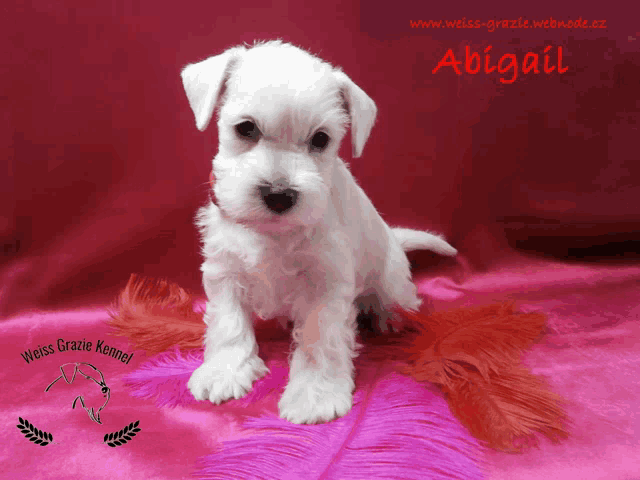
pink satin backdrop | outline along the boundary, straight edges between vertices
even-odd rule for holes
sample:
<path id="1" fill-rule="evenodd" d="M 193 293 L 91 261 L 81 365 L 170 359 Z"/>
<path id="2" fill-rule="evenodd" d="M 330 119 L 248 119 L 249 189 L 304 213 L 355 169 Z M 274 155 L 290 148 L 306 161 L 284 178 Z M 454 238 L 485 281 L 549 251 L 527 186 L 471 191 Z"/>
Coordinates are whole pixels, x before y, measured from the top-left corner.
<path id="1" fill-rule="evenodd" d="M 533 368 L 553 377 L 556 390 L 581 403 L 576 415 L 580 433 L 568 447 L 553 447 L 522 457 L 491 455 L 494 478 L 592 478 L 631 479 L 639 440 L 633 426 L 637 412 L 638 276 L 636 269 L 640 239 L 640 168 L 637 148 L 640 101 L 640 34 L 631 14 L 613 5 L 542 5 L 430 4 L 399 2 L 387 7 L 350 3 L 276 2 L 268 6 L 257 3 L 116 1 L 90 4 L 73 0 L 9 4 L 0 16 L 4 41 L 0 49 L 0 155 L 7 160 L 0 171 L 0 303 L 7 366 L 24 363 L 17 353 L 34 346 L 40 336 L 101 335 L 104 312 L 75 317 L 68 312 L 110 303 L 133 272 L 167 278 L 200 293 L 199 245 L 192 217 L 207 198 L 207 180 L 217 143 L 215 126 L 198 133 L 180 82 L 180 68 L 239 43 L 276 38 L 299 44 L 342 69 L 376 101 L 380 114 L 362 158 L 352 160 L 347 137 L 341 149 L 354 174 L 389 223 L 433 229 L 444 234 L 461 253 L 460 261 L 439 260 L 424 252 L 410 255 L 433 308 L 477 304 L 508 296 L 528 295 L 530 305 L 551 314 L 560 347 L 549 340 L 530 354 Z M 431 72 L 450 47 L 463 60 L 466 46 L 481 53 L 489 44 L 496 57 L 505 52 L 541 52 L 546 45 L 562 46 L 567 74 L 522 75 L 512 84 L 500 84 L 498 75 Z M 549 31 L 419 30 L 408 28 L 409 19 L 521 17 L 606 18 L 607 30 Z M 24 375 L 7 368 L 2 378 L 3 418 L 11 426 L 21 404 L 55 417 L 42 400 L 31 400 Z M 234 428 L 204 414 L 201 419 L 161 421 L 180 424 L 190 439 L 188 460 L 208 453 L 215 442 L 198 422 L 231 436 Z M 127 405 L 150 421 L 159 414 L 135 400 Z M 575 469 L 575 477 L 551 475 L 560 463 L 565 473 Z M 162 471 L 156 478 L 181 478 L 174 471 Z M 151 461 L 155 446 L 147 442 L 146 458 Z M 4 456 L 20 452 L 3 446 Z"/>

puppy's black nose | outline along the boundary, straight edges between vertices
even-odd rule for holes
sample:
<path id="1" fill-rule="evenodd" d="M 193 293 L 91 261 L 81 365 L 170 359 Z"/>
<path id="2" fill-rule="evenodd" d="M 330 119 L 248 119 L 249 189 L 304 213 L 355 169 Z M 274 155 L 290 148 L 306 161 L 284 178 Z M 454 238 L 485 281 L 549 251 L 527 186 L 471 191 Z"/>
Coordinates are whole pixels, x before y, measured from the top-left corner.
<path id="1" fill-rule="evenodd" d="M 279 214 L 283 214 L 294 206 L 297 200 L 298 192 L 290 188 L 280 189 L 275 188 L 271 185 L 259 186 L 260 193 L 265 204 L 272 212 Z"/>

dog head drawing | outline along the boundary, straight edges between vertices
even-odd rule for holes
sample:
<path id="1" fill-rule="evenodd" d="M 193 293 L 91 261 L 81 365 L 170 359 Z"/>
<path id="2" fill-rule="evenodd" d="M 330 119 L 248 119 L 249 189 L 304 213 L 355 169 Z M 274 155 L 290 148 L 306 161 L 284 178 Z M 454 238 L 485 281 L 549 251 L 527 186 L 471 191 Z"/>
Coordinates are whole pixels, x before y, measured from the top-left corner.
<path id="1" fill-rule="evenodd" d="M 183 84 L 198 127 L 201 131 L 207 128 L 214 111 L 218 107 L 219 150 L 213 162 L 214 190 L 217 206 L 227 215 L 237 222 L 260 231 L 285 232 L 300 226 L 307 227 L 316 223 L 322 218 L 330 200 L 330 192 L 340 144 L 350 124 L 354 157 L 360 156 L 375 120 L 377 106 L 344 72 L 294 46 L 276 40 L 247 48 L 243 46 L 235 47 L 201 62 L 189 65 L 182 71 Z"/>
<path id="2" fill-rule="evenodd" d="M 102 373 L 94 366 L 88 363 L 82 362 L 75 363 L 68 363 L 60 366 L 61 375 L 46 387 L 45 392 L 48 392 L 51 387 L 62 378 L 68 384 L 72 384 L 76 378 L 77 374 L 79 374 L 86 379 L 91 381 L 91 384 L 95 383 L 99 387 L 102 394 L 105 399 L 104 403 L 95 411 L 93 407 L 88 408 L 85 404 L 83 395 L 76 396 L 72 404 L 72 408 L 75 409 L 76 403 L 79 399 L 83 409 L 88 413 L 91 420 L 101 425 L 100 413 L 105 407 L 109 401 L 110 397 L 110 389 L 106 384 Z"/>

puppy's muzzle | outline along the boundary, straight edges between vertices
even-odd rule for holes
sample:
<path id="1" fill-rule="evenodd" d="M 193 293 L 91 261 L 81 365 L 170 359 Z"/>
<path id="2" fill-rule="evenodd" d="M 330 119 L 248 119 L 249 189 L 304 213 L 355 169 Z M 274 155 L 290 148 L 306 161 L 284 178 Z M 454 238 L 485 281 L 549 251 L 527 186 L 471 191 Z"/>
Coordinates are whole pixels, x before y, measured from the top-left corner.
<path id="1" fill-rule="evenodd" d="M 273 212 L 279 214 L 285 213 L 295 205 L 298 197 L 298 193 L 296 190 L 289 188 L 284 188 L 283 186 L 276 183 L 277 184 L 267 184 L 259 187 L 260 194 L 266 207 Z"/>

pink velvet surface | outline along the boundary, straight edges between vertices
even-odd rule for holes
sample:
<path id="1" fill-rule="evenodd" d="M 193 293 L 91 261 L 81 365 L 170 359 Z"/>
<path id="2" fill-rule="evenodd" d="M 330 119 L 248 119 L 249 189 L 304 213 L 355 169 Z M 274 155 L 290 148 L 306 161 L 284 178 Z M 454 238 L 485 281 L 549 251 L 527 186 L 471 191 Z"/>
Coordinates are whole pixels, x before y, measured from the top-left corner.
<path id="1" fill-rule="evenodd" d="M 0 413 L 4 434 L 0 455 L 4 478 L 143 478 L 166 479 L 191 478 L 202 459 L 223 445 L 252 436 L 243 426 L 244 419 L 276 413 L 277 391 L 245 403 L 216 406 L 201 402 L 189 402 L 176 406 L 157 406 L 153 400 L 133 397 L 123 380 L 147 360 L 137 351 L 128 365 L 97 352 L 58 351 L 57 339 L 94 342 L 102 341 L 127 353 L 131 352 L 125 340 L 110 336 L 105 324 L 107 314 L 104 308 L 88 309 L 32 312 L 11 317 L 0 324 L 3 341 L 0 401 Z M 429 296 L 431 311 L 512 299 L 524 311 L 544 311 L 549 317 L 547 332 L 525 357 L 526 364 L 536 373 L 549 379 L 554 391 L 566 397 L 570 421 L 570 438 L 555 446 L 542 438 L 539 447 L 518 455 L 482 449 L 479 465 L 487 479 L 638 479 L 640 470 L 640 422 L 638 402 L 640 391 L 640 267 L 583 266 L 521 258 L 482 274 L 468 274 L 431 276 L 420 281 L 420 292 Z M 79 379 L 70 385 L 59 383 L 45 394 L 44 388 L 59 375 L 59 365 L 70 362 L 89 362 L 100 368 L 112 393 L 108 405 L 101 411 L 102 426 L 92 422 L 81 408 L 71 409 L 73 397 L 84 394 L 87 405 L 99 405 L 102 397 Z M 29 420 L 37 428 L 53 434 L 55 443 L 43 447 L 31 444 L 15 426 L 19 417 Z M 141 431 L 127 444 L 113 449 L 102 442 L 103 436 L 139 419 Z M 55 353 L 26 363 L 25 352 L 52 343 Z M 261 347 L 267 358 L 284 345 L 266 343 Z"/>

